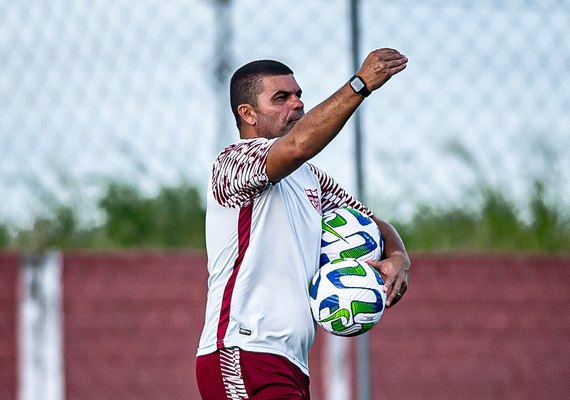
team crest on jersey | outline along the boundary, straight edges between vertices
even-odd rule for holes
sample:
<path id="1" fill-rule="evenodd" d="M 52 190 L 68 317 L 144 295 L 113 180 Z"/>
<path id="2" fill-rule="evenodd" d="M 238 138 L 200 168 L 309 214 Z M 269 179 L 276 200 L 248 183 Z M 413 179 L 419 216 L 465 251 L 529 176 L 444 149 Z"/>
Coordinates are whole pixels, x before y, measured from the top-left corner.
<path id="1" fill-rule="evenodd" d="M 318 213 L 321 214 L 322 212 L 321 204 L 317 189 L 310 189 L 306 188 L 305 191 L 311 204 L 312 204 Z"/>

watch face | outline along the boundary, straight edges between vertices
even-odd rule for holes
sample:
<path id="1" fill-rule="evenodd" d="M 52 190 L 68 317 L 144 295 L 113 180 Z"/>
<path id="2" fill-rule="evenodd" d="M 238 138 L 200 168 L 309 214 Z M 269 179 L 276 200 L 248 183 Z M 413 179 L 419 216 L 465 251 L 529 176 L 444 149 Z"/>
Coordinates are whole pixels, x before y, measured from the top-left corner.
<path id="1" fill-rule="evenodd" d="M 361 79 L 360 79 L 357 77 L 350 82 L 350 83 L 354 90 L 357 92 L 361 91 L 365 86 Z"/>

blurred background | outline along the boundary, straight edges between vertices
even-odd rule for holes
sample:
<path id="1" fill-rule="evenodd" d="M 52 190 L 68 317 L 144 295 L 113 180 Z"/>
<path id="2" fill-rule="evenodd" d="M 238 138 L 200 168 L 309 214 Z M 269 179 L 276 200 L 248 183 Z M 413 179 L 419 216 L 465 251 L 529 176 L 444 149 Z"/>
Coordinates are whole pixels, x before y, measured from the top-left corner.
<path id="1" fill-rule="evenodd" d="M 238 138 L 227 99 L 229 75 L 239 66 L 253 59 L 274 58 L 289 64 L 302 88 L 307 111 L 328 96 L 353 75 L 350 1 L 267 2 L 251 0 L 87 1 L 32 1 L 3 1 L 0 5 L 0 135 L 2 154 L 0 161 L 0 243 L 6 247 L 30 247 L 48 245 L 89 247 L 164 244 L 201 246 L 200 238 L 188 237 L 189 227 L 179 224 L 178 239 L 143 238 L 127 232 L 113 232 L 112 223 L 121 217 L 120 206 L 165 202 L 193 196 L 186 213 L 203 206 L 204 190 L 212 161 L 222 146 Z M 569 21 L 570 1 L 477 1 L 364 1 L 359 2 L 360 60 L 377 47 L 394 47 L 409 57 L 409 68 L 368 99 L 361 109 L 365 199 L 380 217 L 408 225 L 414 218 L 439 217 L 473 223 L 489 205 L 521 231 L 533 225 L 555 224 L 548 246 L 553 250 L 568 245 L 570 178 L 570 56 Z M 349 124 L 334 142 L 314 160 L 353 193 L 355 189 L 353 124 Z M 490 243 L 471 237 L 461 245 L 488 247 Z M 526 248 L 542 248 L 525 231 Z M 145 219 L 160 218 L 166 225 L 170 215 L 153 216 L 147 212 Z M 560 237 L 561 222 L 566 238 Z"/>
<path id="2" fill-rule="evenodd" d="M 204 245 L 204 203 L 207 180 L 215 155 L 238 136 L 229 106 L 228 80 L 235 69 L 253 59 L 274 58 L 291 66 L 302 89 L 306 110 L 310 110 L 353 76 L 355 43 L 360 61 L 374 48 L 393 47 L 409 57 L 408 68 L 367 99 L 359 111 L 363 154 L 357 155 L 354 118 L 314 161 L 351 192 L 356 193 L 382 218 L 396 225 L 413 257 L 415 288 L 372 336 L 373 398 L 563 399 L 570 390 L 570 201 L 570 1 L 566 0 L 425 0 L 378 1 L 360 0 L 263 1 L 259 0 L 27 0 L 1 0 L 0 7 L 0 383 L 0 400 L 27 399 L 198 398 L 193 379 L 193 357 L 201 324 L 206 283 Z M 356 399 L 356 383 L 338 394 L 326 389 L 330 365 L 326 337 L 316 340 L 313 394 L 315 399 Z M 363 183 L 359 186 L 356 158 L 361 162 Z M 393 366 L 386 375 L 383 362 Z"/>

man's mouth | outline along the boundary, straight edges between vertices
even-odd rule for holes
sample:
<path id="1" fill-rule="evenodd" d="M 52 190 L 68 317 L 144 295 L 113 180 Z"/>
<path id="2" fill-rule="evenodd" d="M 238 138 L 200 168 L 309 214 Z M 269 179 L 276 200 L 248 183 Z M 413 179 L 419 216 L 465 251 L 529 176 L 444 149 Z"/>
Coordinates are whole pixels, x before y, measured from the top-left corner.
<path id="1" fill-rule="evenodd" d="M 300 115 L 298 116 L 297 116 L 289 120 L 288 124 L 296 124 L 303 116 L 304 115 Z"/>

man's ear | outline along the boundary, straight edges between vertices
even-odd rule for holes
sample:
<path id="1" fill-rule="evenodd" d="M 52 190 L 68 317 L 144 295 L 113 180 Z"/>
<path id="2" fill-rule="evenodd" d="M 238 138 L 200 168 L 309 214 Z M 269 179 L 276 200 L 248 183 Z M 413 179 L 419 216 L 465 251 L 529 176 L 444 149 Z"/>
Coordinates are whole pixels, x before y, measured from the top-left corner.
<path id="1" fill-rule="evenodd" d="M 245 123 L 252 126 L 255 126 L 257 122 L 257 116 L 255 111 L 253 107 L 249 104 L 240 104 L 237 108 L 238 113 L 243 121 Z"/>

